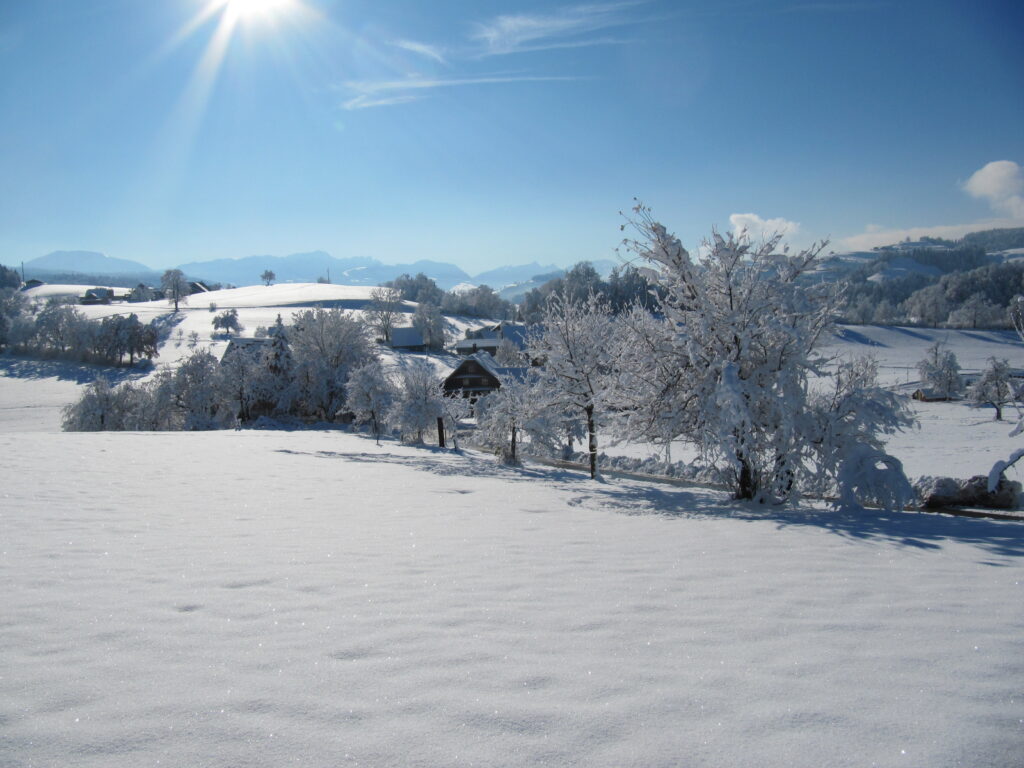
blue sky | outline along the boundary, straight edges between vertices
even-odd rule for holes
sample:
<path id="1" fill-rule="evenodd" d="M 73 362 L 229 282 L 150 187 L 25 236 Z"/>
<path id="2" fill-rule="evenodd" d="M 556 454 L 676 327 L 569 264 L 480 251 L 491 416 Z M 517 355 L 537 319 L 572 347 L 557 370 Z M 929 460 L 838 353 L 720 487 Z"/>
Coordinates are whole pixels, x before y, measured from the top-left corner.
<path id="1" fill-rule="evenodd" d="M 429 259 L 453 262 L 473 273 L 504 264 L 615 258 L 621 211 L 640 198 L 691 247 L 716 228 L 783 229 L 796 246 L 829 236 L 836 251 L 929 233 L 950 236 L 989 226 L 1024 226 L 1024 14 L 1016 2 L 761 2 L 756 0 L 557 3 L 478 0 L 214 0 L 11 0 L 0 4 L 0 261 L 15 264 L 58 249 L 94 250 L 160 267 L 197 260 L 325 249 L 337 257 L 370 256 L 390 263 Z"/>

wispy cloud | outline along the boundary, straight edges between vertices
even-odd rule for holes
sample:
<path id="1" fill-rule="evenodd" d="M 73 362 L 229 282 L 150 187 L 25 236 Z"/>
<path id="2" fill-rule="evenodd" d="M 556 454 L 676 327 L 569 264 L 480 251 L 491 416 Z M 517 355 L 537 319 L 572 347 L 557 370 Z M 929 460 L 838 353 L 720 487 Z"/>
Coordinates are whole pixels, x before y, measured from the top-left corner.
<path id="1" fill-rule="evenodd" d="M 390 80 L 364 81 L 349 81 L 344 86 L 358 95 L 343 104 L 344 108 L 350 110 L 401 104 L 423 98 L 417 92 L 440 88 L 512 83 L 537 82 L 570 81 L 580 79 L 574 77 L 513 75 L 490 75 L 485 76 L 454 78 L 431 78 L 413 77 Z"/>
<path id="2" fill-rule="evenodd" d="M 566 6 L 535 14 L 502 15 L 475 25 L 467 41 L 446 46 L 402 38 L 390 40 L 388 45 L 445 66 L 450 77 L 434 77 L 416 72 L 418 67 L 408 67 L 408 56 L 401 62 L 386 56 L 378 57 L 395 76 L 345 82 L 341 86 L 349 95 L 342 105 L 347 111 L 406 104 L 426 98 L 428 90 L 466 86 L 493 85 L 513 83 L 570 81 L 586 78 L 573 76 L 531 75 L 522 72 L 497 74 L 472 72 L 483 57 L 555 49 L 565 49 L 624 44 L 632 41 L 614 35 L 614 29 L 651 20 L 630 12 L 651 0 L 611 0 L 603 2 Z"/>
<path id="3" fill-rule="evenodd" d="M 440 47 L 420 42 L 405 40 L 392 41 L 393 46 L 424 56 L 443 64 L 447 63 L 443 51 Z"/>
<path id="4" fill-rule="evenodd" d="M 471 38 L 483 46 L 482 55 L 501 55 L 559 48 L 572 48 L 597 45 L 621 44 L 630 41 L 609 37 L 592 37 L 596 33 L 636 22 L 624 12 L 641 4 L 640 2 L 613 2 L 570 6 L 548 14 L 530 14 L 501 15 L 488 22 L 477 24 Z"/>

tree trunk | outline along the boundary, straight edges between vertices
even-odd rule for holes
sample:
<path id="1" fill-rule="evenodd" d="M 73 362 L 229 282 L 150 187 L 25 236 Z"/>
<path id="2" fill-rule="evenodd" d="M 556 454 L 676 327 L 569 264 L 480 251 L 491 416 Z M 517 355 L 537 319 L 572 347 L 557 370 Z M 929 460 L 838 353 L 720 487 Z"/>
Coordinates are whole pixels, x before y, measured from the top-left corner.
<path id="1" fill-rule="evenodd" d="M 596 479 L 597 475 L 597 440 L 594 421 L 593 409 L 593 405 L 588 405 L 585 409 L 587 420 L 590 475 L 591 479 Z"/>
<path id="2" fill-rule="evenodd" d="M 756 488 L 752 471 L 749 462 L 745 456 L 741 455 L 738 457 L 740 464 L 740 468 L 739 481 L 736 498 L 746 500 L 753 499 L 755 494 Z"/>

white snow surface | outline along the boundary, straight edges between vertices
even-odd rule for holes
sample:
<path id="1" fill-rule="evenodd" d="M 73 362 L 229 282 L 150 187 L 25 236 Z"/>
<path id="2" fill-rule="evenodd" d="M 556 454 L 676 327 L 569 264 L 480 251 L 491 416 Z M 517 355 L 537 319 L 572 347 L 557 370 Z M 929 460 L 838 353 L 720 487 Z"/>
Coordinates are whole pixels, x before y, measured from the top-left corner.
<path id="1" fill-rule="evenodd" d="M 1024 753 L 1024 524 L 923 514 L 839 514 L 819 508 L 777 509 L 728 501 L 721 492 L 613 478 L 600 482 L 543 467 L 503 468 L 487 455 L 405 447 L 336 431 L 231 431 L 204 433 L 61 433 L 60 411 L 98 371 L 90 366 L 0 357 L 0 448 L 3 452 L 0 544 L 0 766 L 279 765 L 738 766 L 1018 766 Z M 1021 446 L 1006 424 L 963 404 L 914 404 L 923 426 L 889 443 L 911 475 L 979 475 Z M 980 368 L 993 353 L 1024 369 L 1023 349 L 1012 334 L 861 327 L 846 329 L 831 347 L 838 356 L 875 351 L 887 382 L 911 386 L 923 350 L 941 336 L 966 368 Z M 183 328 L 210 334 L 209 301 L 238 308 L 246 326 L 269 325 L 282 306 L 208 294 L 180 314 Z M 169 311 L 164 303 L 82 307 L 90 316 L 132 310 L 146 320 Z M 285 300 L 289 285 L 237 289 Z M 163 366 L 188 351 L 171 340 L 160 351 Z"/>
<path id="2" fill-rule="evenodd" d="M 206 433 L 2 434 L 6 495 L 0 519 L 0 586 L 5 597 L 0 630 L 0 713 L 3 765 L 305 765 L 1011 766 L 1024 754 L 1022 566 L 1024 531 L 1020 524 L 916 514 L 844 516 L 815 509 L 787 511 L 739 505 L 707 492 L 628 481 L 597 482 L 548 469 L 502 469 L 489 457 L 410 448 L 331 431 Z"/>
<path id="3" fill-rule="evenodd" d="M 1015 766 L 1024 752 L 1024 594 L 1024 527 L 1018 523 L 910 513 L 843 515 L 811 507 L 788 511 L 730 502 L 719 492 L 617 479 L 600 483 L 548 468 L 504 469 L 489 456 L 399 446 L 337 431 L 229 431 L 205 433 L 60 433 L 57 405 L 94 372 L 85 367 L 0 358 L 0 445 L 4 458 L 0 534 L 0 764 L 6 766 L 279 765 L 738 766 Z"/>

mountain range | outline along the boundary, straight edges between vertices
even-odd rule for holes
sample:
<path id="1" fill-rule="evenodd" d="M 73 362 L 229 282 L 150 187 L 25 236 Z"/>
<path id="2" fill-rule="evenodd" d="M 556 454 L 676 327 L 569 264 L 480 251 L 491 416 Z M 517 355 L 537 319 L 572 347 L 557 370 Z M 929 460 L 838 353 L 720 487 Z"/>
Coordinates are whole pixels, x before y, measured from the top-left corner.
<path id="1" fill-rule="evenodd" d="M 390 265 L 367 257 L 337 258 L 322 250 L 285 256 L 256 255 L 237 259 L 217 259 L 209 261 L 184 263 L 177 266 L 189 277 L 207 282 L 237 285 L 257 284 L 264 270 L 274 271 L 277 282 L 313 282 L 324 279 L 336 284 L 363 285 L 378 285 L 404 274 L 415 275 L 423 272 L 446 291 L 459 284 L 488 285 L 498 291 L 529 282 L 537 275 L 561 274 L 565 271 L 554 265 L 543 265 L 536 262 L 514 266 L 505 266 L 472 275 L 452 264 L 426 260 Z M 158 282 L 161 272 L 139 262 L 108 257 L 101 253 L 86 251 L 57 251 L 24 263 L 26 277 L 51 278 L 55 275 L 79 274 L 88 277 L 128 275 L 145 282 Z M 608 274 L 615 263 L 610 261 L 598 261 L 593 264 L 600 273 Z"/>

